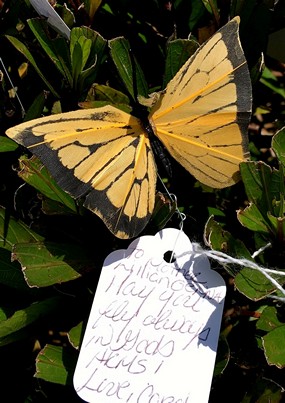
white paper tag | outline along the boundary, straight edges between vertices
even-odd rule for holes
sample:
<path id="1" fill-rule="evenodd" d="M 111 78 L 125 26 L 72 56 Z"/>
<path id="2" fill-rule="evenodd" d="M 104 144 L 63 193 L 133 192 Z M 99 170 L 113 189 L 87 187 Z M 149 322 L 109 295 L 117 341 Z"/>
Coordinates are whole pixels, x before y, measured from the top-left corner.
<path id="1" fill-rule="evenodd" d="M 144 236 L 133 241 L 127 250 L 119 250 L 112 253 L 105 259 L 81 348 L 74 376 L 74 387 L 80 397 L 87 402 L 98 403 L 189 403 L 203 403 L 208 401 L 214 367 L 222 313 L 226 288 L 222 277 L 210 268 L 209 260 L 204 256 L 191 253 L 192 247 L 188 237 L 181 231 L 169 228 L 161 231 L 154 236 Z M 163 258 L 166 251 L 174 251 L 176 261 L 168 264 Z"/>

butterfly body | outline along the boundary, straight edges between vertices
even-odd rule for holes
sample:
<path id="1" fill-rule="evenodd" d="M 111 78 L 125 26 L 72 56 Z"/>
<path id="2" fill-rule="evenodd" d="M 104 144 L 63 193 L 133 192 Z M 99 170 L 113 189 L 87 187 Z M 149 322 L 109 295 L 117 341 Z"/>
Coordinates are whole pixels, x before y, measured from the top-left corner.
<path id="1" fill-rule="evenodd" d="M 31 150 L 47 167 L 59 185 L 75 198 L 85 196 L 84 205 L 98 215 L 115 235 L 121 238 L 133 237 L 139 234 L 150 219 L 154 206 L 157 171 L 154 154 L 150 143 L 155 136 L 163 145 L 171 156 L 200 181 L 212 187 L 219 188 L 232 185 L 239 179 L 239 163 L 247 157 L 247 138 L 246 134 L 251 108 L 250 80 L 244 56 L 238 38 L 238 19 L 234 19 L 219 31 L 189 59 L 169 83 L 150 111 L 148 118 L 139 119 L 112 106 L 86 110 L 80 110 L 42 118 L 21 124 L 8 130 L 7 135 Z M 164 159 L 163 155 L 158 147 L 158 159 Z"/>

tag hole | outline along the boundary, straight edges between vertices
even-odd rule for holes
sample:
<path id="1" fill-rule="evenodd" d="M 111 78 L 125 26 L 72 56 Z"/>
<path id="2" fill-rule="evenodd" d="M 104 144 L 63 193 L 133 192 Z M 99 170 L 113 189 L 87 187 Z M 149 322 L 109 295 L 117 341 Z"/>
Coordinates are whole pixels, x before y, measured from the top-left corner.
<path id="1" fill-rule="evenodd" d="M 166 252 L 165 252 L 164 256 L 164 260 L 168 263 L 172 263 L 176 261 L 176 257 L 174 253 L 172 252 L 174 251 L 168 251 Z"/>

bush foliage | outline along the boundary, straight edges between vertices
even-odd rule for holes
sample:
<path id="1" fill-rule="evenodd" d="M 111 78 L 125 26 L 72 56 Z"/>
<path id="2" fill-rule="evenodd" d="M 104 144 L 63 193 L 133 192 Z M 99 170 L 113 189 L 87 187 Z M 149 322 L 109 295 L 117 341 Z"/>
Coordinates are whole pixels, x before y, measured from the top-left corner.
<path id="1" fill-rule="evenodd" d="M 7 0 L 0 3 L 0 55 L 1 59 L 0 116 L 1 122 L 0 153 L 1 180 L 0 197 L 0 354 L 2 393 L 7 389 L 11 401 L 34 402 L 64 400 L 71 402 L 81 401 L 73 390 L 72 378 L 80 344 L 104 258 L 113 250 L 127 247 L 128 242 L 114 238 L 97 216 L 87 211 L 59 188 L 38 160 L 5 136 L 5 130 L 22 121 L 78 108 L 115 104 L 128 110 L 137 96 L 161 90 L 198 45 L 235 15 L 241 15 L 240 38 L 249 66 L 253 87 L 253 112 L 249 130 L 251 161 L 241 164 L 241 181 L 230 188 L 217 190 L 201 185 L 173 161 L 173 177 L 166 182 L 168 189 L 176 196 L 179 209 L 187 216 L 183 229 L 191 239 L 238 258 L 247 258 L 261 265 L 283 271 L 285 243 L 284 190 L 285 141 L 284 116 L 285 89 L 284 72 L 285 53 L 277 55 L 279 44 L 274 35 L 285 26 L 285 9 L 283 1 L 263 0 L 234 1 L 204 0 L 177 0 L 170 2 L 159 0 L 130 1 L 126 0 L 90 0 L 58 1 L 54 9 L 65 22 L 67 27 L 51 25 L 49 20 L 40 17 L 28 0 Z M 232 401 L 236 402 L 281 401 L 284 383 L 285 349 L 285 319 L 284 302 L 269 297 L 273 294 L 283 296 L 260 272 L 247 268 L 224 266 L 221 271 L 228 287 L 215 371 L 210 402 Z M 169 219 L 168 225 L 178 227 L 180 218 L 161 209 L 145 230 L 146 234 L 154 233 Z M 284 276 L 271 274 L 280 284 L 284 284 Z M 257 257 L 252 257 L 255 251 L 267 246 Z"/>

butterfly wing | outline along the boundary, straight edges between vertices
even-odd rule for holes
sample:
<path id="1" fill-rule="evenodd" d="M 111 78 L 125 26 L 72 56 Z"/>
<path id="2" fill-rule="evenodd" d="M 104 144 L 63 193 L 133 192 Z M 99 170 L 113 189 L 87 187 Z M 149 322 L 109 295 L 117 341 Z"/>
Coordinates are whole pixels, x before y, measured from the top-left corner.
<path id="1" fill-rule="evenodd" d="M 105 223 L 110 230 L 119 238 L 128 238 L 133 237 L 140 233 L 148 222 L 154 206 L 156 179 L 156 167 L 148 138 L 144 134 L 139 120 L 124 112 L 110 106 L 96 109 L 80 110 L 46 117 L 27 122 L 11 128 L 7 132 L 8 136 L 31 150 L 47 167 L 59 186 L 75 198 L 85 197 L 84 206 L 96 213 Z"/>
<path id="2" fill-rule="evenodd" d="M 222 28 L 189 59 L 169 83 L 160 99 L 151 111 L 150 118 L 154 126 L 155 133 L 174 158 L 182 165 L 197 179 L 203 183 L 215 188 L 220 188 L 232 185 L 239 179 L 239 163 L 245 160 L 247 156 L 247 130 L 251 109 L 251 83 L 244 55 L 240 43 L 238 35 L 239 18 L 237 17 Z"/>

